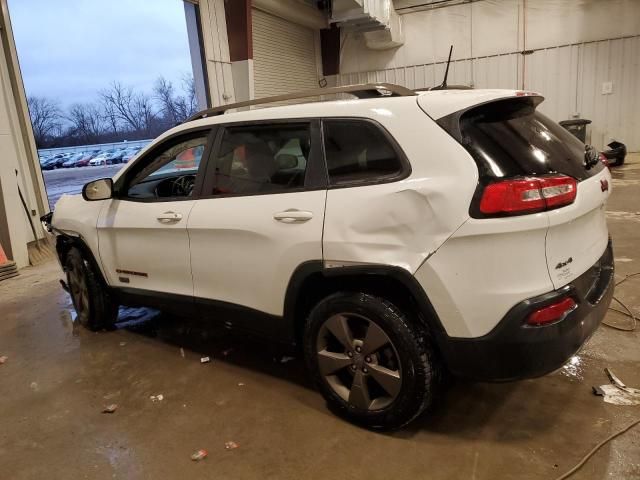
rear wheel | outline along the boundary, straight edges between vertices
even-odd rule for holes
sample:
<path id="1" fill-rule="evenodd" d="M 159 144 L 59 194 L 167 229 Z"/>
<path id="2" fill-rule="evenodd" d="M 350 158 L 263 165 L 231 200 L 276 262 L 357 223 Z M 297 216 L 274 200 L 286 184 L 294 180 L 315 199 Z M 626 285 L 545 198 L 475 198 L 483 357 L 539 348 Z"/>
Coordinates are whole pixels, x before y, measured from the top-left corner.
<path id="1" fill-rule="evenodd" d="M 304 342 L 306 359 L 310 370 L 329 406 L 335 411 L 349 420 L 367 427 L 377 429 L 395 429 L 405 425 L 422 413 L 432 402 L 436 391 L 438 370 L 435 353 L 425 332 L 403 312 L 386 300 L 364 293 L 337 293 L 321 301 L 312 311 L 308 319 Z"/>
<path id="2" fill-rule="evenodd" d="M 90 263 L 84 258 L 80 250 L 74 247 L 68 252 L 65 263 L 65 267 L 68 285 L 73 304 L 77 314 L 77 318 L 80 324 L 93 331 L 105 329 L 112 329 L 117 319 L 118 306 L 112 302 L 107 292 Z"/>

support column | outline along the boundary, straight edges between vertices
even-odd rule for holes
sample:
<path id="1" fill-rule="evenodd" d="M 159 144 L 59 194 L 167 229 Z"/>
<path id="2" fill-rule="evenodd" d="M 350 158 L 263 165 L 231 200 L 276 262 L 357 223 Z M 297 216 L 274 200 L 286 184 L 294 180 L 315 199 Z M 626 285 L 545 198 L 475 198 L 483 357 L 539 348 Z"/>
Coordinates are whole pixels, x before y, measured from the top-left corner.
<path id="1" fill-rule="evenodd" d="M 206 60 L 204 52 L 203 37 L 201 26 L 201 18 L 199 5 L 185 0 L 184 6 L 191 62 L 195 88 L 198 110 L 203 110 L 209 108 L 211 104 L 207 82 L 206 65 Z"/>
<path id="2" fill-rule="evenodd" d="M 225 0 L 198 0 L 201 40 L 198 50 L 199 56 L 204 49 L 203 75 L 206 79 L 211 106 L 218 106 L 234 102 L 235 96 L 231 62 L 229 54 L 229 46 L 225 16 Z M 194 28 L 188 21 L 187 25 L 190 30 Z M 232 4 L 240 0 L 233 0 Z"/>
<path id="3" fill-rule="evenodd" d="M 27 107 L 26 97 L 19 68 L 6 0 L 0 0 L 0 240 L 6 252 L 20 268 L 28 265 L 27 243 L 35 240 L 31 231 L 29 220 L 33 221 L 38 237 L 43 238 L 44 234 L 39 217 L 49 211 L 49 207 Z M 20 198 L 19 189 L 27 205 L 26 213 Z"/>
<path id="4" fill-rule="evenodd" d="M 236 101 L 245 101 L 255 98 L 254 89 L 253 54 L 252 23 L 252 17 L 251 0 L 234 0 L 226 3 L 226 7 L 225 14 L 228 37 L 230 57 L 232 68 L 235 97 Z"/>

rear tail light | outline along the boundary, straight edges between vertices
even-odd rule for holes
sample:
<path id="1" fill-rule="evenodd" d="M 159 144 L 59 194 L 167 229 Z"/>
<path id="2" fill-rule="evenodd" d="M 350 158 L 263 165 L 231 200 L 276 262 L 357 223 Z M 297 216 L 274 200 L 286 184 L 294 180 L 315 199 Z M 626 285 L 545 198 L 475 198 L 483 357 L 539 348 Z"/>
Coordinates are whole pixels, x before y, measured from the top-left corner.
<path id="1" fill-rule="evenodd" d="M 480 211 L 484 214 L 512 214 L 533 213 L 556 208 L 573 203 L 576 197 L 577 183 L 574 178 L 563 175 L 534 177 L 519 179 L 510 179 L 487 185 L 484 189 L 480 203 Z"/>
<path id="2" fill-rule="evenodd" d="M 552 304 L 537 310 L 530 314 L 527 318 L 527 324 L 534 326 L 538 326 L 552 323 L 561 319 L 568 313 L 577 307 L 577 303 L 570 297 L 566 297 Z"/>

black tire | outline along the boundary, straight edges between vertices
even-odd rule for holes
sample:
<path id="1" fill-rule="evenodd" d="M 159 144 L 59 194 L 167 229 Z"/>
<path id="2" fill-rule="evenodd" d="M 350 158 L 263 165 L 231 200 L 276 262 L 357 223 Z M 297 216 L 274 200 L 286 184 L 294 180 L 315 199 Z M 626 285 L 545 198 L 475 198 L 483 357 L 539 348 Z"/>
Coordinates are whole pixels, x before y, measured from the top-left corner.
<path id="1" fill-rule="evenodd" d="M 314 307 L 307 320 L 304 338 L 304 349 L 307 366 L 331 410 L 350 421 L 368 428 L 380 430 L 393 430 L 405 426 L 426 410 L 434 401 L 439 385 L 440 369 L 435 351 L 428 333 L 409 312 L 402 312 L 388 300 L 365 293 L 341 292 L 327 297 Z M 350 352 L 343 345 L 350 342 L 340 341 L 334 333 L 337 325 L 344 326 L 352 333 L 345 336 L 354 345 L 361 341 L 360 351 L 356 345 Z M 367 341 L 371 327 L 373 332 L 383 331 L 389 343 L 376 342 L 382 346 L 372 351 L 374 341 Z M 393 373 L 393 381 L 389 384 L 387 375 L 380 377 L 380 370 Z M 347 366 L 339 366 L 332 374 L 336 362 L 345 363 L 350 362 Z M 373 361 L 378 368 L 372 369 Z M 395 375 L 401 380 L 399 386 Z M 376 353 L 367 355 L 368 350 Z M 381 396 L 375 397 L 376 391 Z"/>
<path id="2" fill-rule="evenodd" d="M 94 268 L 78 248 L 72 247 L 68 252 L 65 263 L 65 269 L 70 295 L 80 324 L 92 331 L 97 331 L 105 329 L 110 330 L 114 328 L 118 313 L 118 306 L 110 298 L 100 278 Z"/>

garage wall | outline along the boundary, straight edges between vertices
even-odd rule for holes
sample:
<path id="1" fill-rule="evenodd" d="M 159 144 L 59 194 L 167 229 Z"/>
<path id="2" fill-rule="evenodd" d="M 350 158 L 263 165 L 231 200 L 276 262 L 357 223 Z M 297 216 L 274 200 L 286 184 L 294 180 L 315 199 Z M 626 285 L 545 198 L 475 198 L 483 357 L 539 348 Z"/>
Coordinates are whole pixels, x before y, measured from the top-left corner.
<path id="1" fill-rule="evenodd" d="M 424 5 L 425 1 L 395 0 L 395 5 L 403 20 L 406 40 L 402 47 L 382 52 L 366 49 L 363 38 L 357 34 L 343 34 L 341 72 L 336 81 L 340 85 L 370 81 L 387 81 L 415 88 L 434 86 L 442 81 L 449 45 L 454 44 L 454 53 L 448 82 L 470 85 L 480 88 L 522 88 L 540 91 L 546 98 L 540 109 L 556 120 L 562 120 L 577 115 L 593 120 L 592 143 L 601 148 L 613 137 L 627 143 L 630 149 L 640 151 L 640 108 L 634 101 L 640 94 L 640 35 L 640 0 L 482 0 L 440 8 L 421 7 L 415 12 L 416 5 Z M 604 82 L 612 82 L 612 94 L 602 94 Z"/>

